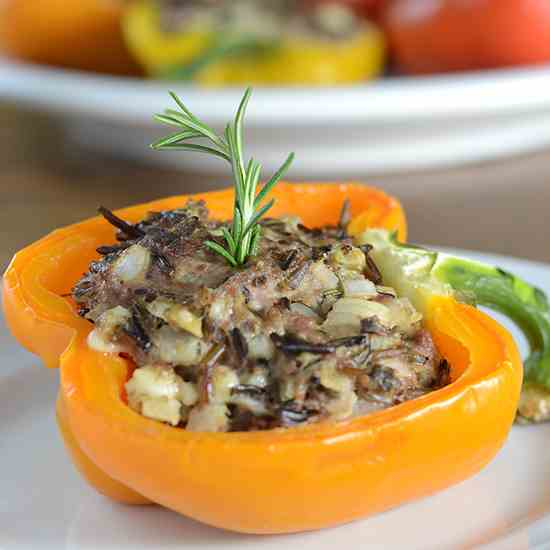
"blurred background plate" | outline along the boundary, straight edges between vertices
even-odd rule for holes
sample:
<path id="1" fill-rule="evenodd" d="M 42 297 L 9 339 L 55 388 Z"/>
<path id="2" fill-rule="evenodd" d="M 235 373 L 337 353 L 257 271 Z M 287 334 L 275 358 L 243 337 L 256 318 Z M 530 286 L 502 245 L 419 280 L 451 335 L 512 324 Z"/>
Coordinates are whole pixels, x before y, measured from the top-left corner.
<path id="1" fill-rule="evenodd" d="M 333 88 L 256 88 L 246 121 L 249 153 L 262 160 L 267 169 L 275 169 L 290 150 L 298 153 L 292 176 L 346 178 L 371 173 L 398 173 L 413 170 L 458 165 L 534 151 L 550 146 L 550 68 L 507 70 L 421 78 L 388 78 L 367 85 Z M 149 151 L 147 145 L 166 131 L 152 120 L 152 114 L 169 106 L 168 89 L 173 89 L 209 124 L 219 129 L 230 119 L 243 91 L 239 88 L 205 89 L 181 84 L 96 75 L 0 60 L 0 100 L 53 113 L 61 119 L 70 137 L 88 147 L 149 162 L 164 163 L 190 170 L 226 173 L 224 163 L 212 164 L 211 159 L 198 155 L 177 155 Z"/>

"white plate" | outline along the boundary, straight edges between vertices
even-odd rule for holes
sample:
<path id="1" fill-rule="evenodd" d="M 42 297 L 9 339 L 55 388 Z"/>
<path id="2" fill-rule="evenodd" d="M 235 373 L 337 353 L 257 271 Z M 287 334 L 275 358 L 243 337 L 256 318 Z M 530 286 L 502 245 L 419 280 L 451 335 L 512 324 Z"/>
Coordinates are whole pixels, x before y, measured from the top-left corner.
<path id="1" fill-rule="evenodd" d="M 0 550 L 162 549 L 167 548 L 213 550 L 233 549 L 278 550 L 292 547 L 304 550 L 326 550 L 338 547 L 361 550 L 436 550 L 482 548 L 489 550 L 529 550 L 550 548 L 550 454 L 548 448 L 550 437 L 550 424 L 533 427 L 513 427 L 509 440 L 494 461 L 475 477 L 433 496 L 368 519 L 337 528 L 297 535 L 261 537 L 235 534 L 208 527 L 158 507 L 133 507 L 116 504 L 97 494 L 80 479 L 65 454 L 54 420 L 54 402 L 57 386 L 57 373 L 41 367 L 37 359 L 17 347 L 1 325 L 0 333 Z M 472 257 L 497 264 L 520 275 L 550 292 L 550 266 L 517 259 L 463 252 Z"/>
<path id="2" fill-rule="evenodd" d="M 422 168 L 459 164 L 531 151 L 550 145 L 550 70 L 549 66 L 535 69 L 496 71 L 424 78 L 400 78 L 384 79 L 372 84 L 335 88 L 257 88 L 247 118 L 249 151 L 270 170 L 276 168 L 291 150 L 298 154 L 290 176 L 297 177 L 360 177 L 368 173 L 399 172 Z M 242 94 L 241 88 L 203 89 L 181 84 L 112 77 L 13 63 L 0 59 L 0 98 L 62 114 L 73 137 L 89 146 L 146 160 L 210 172 L 226 170 L 224 166 L 200 155 L 151 152 L 146 146 L 164 132 L 151 116 L 169 105 L 168 88 L 173 88 L 203 120 L 220 130 L 232 116 Z"/>

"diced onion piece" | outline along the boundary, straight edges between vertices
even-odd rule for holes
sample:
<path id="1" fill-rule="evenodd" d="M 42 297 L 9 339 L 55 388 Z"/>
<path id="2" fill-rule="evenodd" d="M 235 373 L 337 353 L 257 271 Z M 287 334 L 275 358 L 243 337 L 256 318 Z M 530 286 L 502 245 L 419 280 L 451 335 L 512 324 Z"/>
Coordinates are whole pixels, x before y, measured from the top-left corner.
<path id="1" fill-rule="evenodd" d="M 314 263 L 311 269 L 312 276 L 315 281 L 319 284 L 321 289 L 326 290 L 337 289 L 339 282 L 338 278 L 332 270 L 326 265 L 324 261 L 319 261 Z"/>
<path id="2" fill-rule="evenodd" d="M 309 307 L 299 302 L 295 302 L 290 305 L 290 309 L 292 312 L 312 318 L 317 319 L 318 317 L 317 313 Z"/>
<path id="3" fill-rule="evenodd" d="M 270 338 L 265 334 L 258 334 L 250 339 L 248 342 L 248 357 L 252 359 L 264 359 L 269 360 L 273 357 L 274 353 L 274 347 L 272 342 Z"/>
<path id="4" fill-rule="evenodd" d="M 122 253 L 116 261 L 113 267 L 114 274 L 120 278 L 124 282 L 129 284 L 140 282 L 144 279 L 151 263 L 151 254 L 147 249 L 139 245 L 132 245 Z"/>
<path id="5" fill-rule="evenodd" d="M 203 334 L 202 329 L 202 319 L 191 312 L 187 308 L 177 305 L 168 310 L 166 315 L 167 321 L 171 324 L 190 333 L 198 338 L 202 338 Z"/>
<path id="6" fill-rule="evenodd" d="M 224 403 L 228 401 L 231 395 L 232 388 L 239 384 L 239 378 L 234 369 L 221 365 L 215 367 L 213 371 L 210 383 L 210 398 L 212 403 Z"/>
<path id="7" fill-rule="evenodd" d="M 396 334 L 386 335 L 381 335 L 371 334 L 369 339 L 370 343 L 370 347 L 371 351 L 375 351 L 388 349 L 398 347 L 401 343 L 401 339 L 400 335 Z"/>
<path id="8" fill-rule="evenodd" d="M 168 326 L 163 326 L 157 332 L 154 337 L 154 343 L 160 360 L 167 363 L 184 366 L 191 366 L 197 364 L 204 356 L 208 350 L 208 345 L 203 341 L 188 333 L 179 332 Z"/>
<path id="9" fill-rule="evenodd" d="M 228 409 L 224 404 L 212 403 L 194 407 L 190 412 L 188 422 L 186 428 L 188 431 L 199 432 L 223 432 L 227 431 L 229 423 L 228 414 Z"/>
<path id="10" fill-rule="evenodd" d="M 293 378 L 285 378 L 280 381 L 279 390 L 280 400 L 283 402 L 293 400 L 296 396 L 298 392 L 298 382 Z"/>
<path id="11" fill-rule="evenodd" d="M 135 370 L 132 376 L 125 386 L 130 407 L 147 417 L 161 421 L 167 422 L 175 426 L 181 421 L 181 403 L 178 399 L 180 392 L 180 384 L 185 382 L 172 369 L 152 366 L 145 366 Z"/>
<path id="12" fill-rule="evenodd" d="M 117 306 L 102 313 L 96 322 L 96 329 L 100 330 L 103 336 L 107 339 L 114 339 L 118 330 L 131 318 L 131 314 L 129 310 L 121 306 Z"/>
<path id="13" fill-rule="evenodd" d="M 348 279 L 343 282 L 343 287 L 345 296 L 352 297 L 369 298 L 377 296 L 377 291 L 376 287 L 373 282 L 367 279 Z"/>
<path id="14" fill-rule="evenodd" d="M 181 404 L 178 400 L 162 397 L 160 398 L 147 398 L 143 400 L 141 408 L 141 414 L 146 417 L 156 420 L 166 422 L 176 427 L 181 422 Z"/>
<path id="15" fill-rule="evenodd" d="M 194 314 L 185 307 L 165 298 L 159 297 L 152 302 L 146 305 L 147 310 L 153 315 L 165 321 L 174 327 L 187 331 L 198 338 L 202 338 L 203 334 L 202 329 L 202 319 Z"/>
<path id="16" fill-rule="evenodd" d="M 332 419 L 337 420 L 344 419 L 352 415 L 354 406 L 357 400 L 357 396 L 354 391 L 354 381 L 347 375 L 339 371 L 334 364 L 328 363 L 322 365 L 319 372 L 320 383 L 325 387 L 333 391 L 337 392 L 337 396 L 329 401 L 326 407 Z"/>
<path id="17" fill-rule="evenodd" d="M 324 387 L 340 393 L 341 392 L 346 393 L 352 391 L 354 384 L 350 377 L 340 372 L 336 369 L 335 365 L 329 363 L 322 365 L 319 371 L 319 376 L 320 382 Z"/>
<path id="18" fill-rule="evenodd" d="M 189 382 L 181 381 L 179 385 L 178 399 L 186 406 L 189 407 L 194 405 L 198 402 L 199 398 L 199 394 L 195 384 Z"/>
<path id="19" fill-rule="evenodd" d="M 209 312 L 209 316 L 215 324 L 221 325 L 229 321 L 233 312 L 233 304 L 230 296 L 226 294 L 219 294 L 216 298 L 211 304 Z"/>
<path id="20" fill-rule="evenodd" d="M 131 316 L 130 312 L 125 308 L 121 306 L 117 306 L 106 311 L 97 319 L 95 328 L 88 336 L 87 340 L 88 346 L 96 351 L 107 353 L 117 353 L 125 350 L 125 346 L 117 343 L 117 331 L 128 321 Z"/>
<path id="21" fill-rule="evenodd" d="M 165 298 L 159 297 L 145 305 L 148 312 L 157 317 L 166 321 L 166 316 L 169 310 L 174 306 L 174 302 Z"/>
<path id="22" fill-rule="evenodd" d="M 249 373 L 243 375 L 242 380 L 244 384 L 249 385 L 255 386 L 261 388 L 265 388 L 268 384 L 269 380 L 268 373 L 267 369 L 258 367 L 256 367 Z"/>
<path id="23" fill-rule="evenodd" d="M 400 298 L 391 301 L 387 304 L 390 311 L 391 317 L 394 324 L 399 330 L 407 334 L 411 334 L 415 332 L 417 328 L 417 324 L 422 320 L 422 314 L 415 309 L 408 298 Z"/>
<path id="24" fill-rule="evenodd" d="M 180 383 L 183 383 L 182 378 L 176 374 L 174 370 L 170 368 L 151 366 L 147 366 L 135 369 L 132 376 L 125 386 L 129 401 L 129 403 L 144 396 L 152 398 L 161 397 L 176 398 L 180 390 Z"/>
<path id="25" fill-rule="evenodd" d="M 341 267 L 353 271 L 362 272 L 366 267 L 366 257 L 362 250 L 354 246 L 348 245 L 340 245 L 333 249 L 330 255 L 330 262 L 332 265 Z"/>
<path id="26" fill-rule="evenodd" d="M 363 318 L 377 317 L 381 324 L 388 327 L 392 326 L 390 311 L 384 304 L 367 300 L 362 298 L 348 297 L 338 299 L 329 313 L 323 327 L 328 328 L 331 326 L 346 325 L 357 326 Z"/>
<path id="27" fill-rule="evenodd" d="M 356 394 L 353 390 L 340 395 L 336 398 L 331 400 L 327 403 L 326 408 L 332 420 L 343 420 L 349 417 L 353 414 L 355 405 L 358 399 Z"/>
<path id="28" fill-rule="evenodd" d="M 414 384 L 414 379 L 415 375 L 407 361 L 407 358 L 403 355 L 398 355 L 394 357 L 381 358 L 377 363 L 378 366 L 383 368 L 388 369 L 392 372 L 392 377 L 396 378 L 397 382 L 403 382 L 409 379 L 408 384 Z"/>
<path id="29" fill-rule="evenodd" d="M 105 337 L 105 336 L 99 329 L 93 329 L 89 334 L 87 338 L 87 343 L 90 348 L 96 351 L 103 353 L 117 353 L 125 351 L 125 347 L 118 343 L 112 341 Z"/>

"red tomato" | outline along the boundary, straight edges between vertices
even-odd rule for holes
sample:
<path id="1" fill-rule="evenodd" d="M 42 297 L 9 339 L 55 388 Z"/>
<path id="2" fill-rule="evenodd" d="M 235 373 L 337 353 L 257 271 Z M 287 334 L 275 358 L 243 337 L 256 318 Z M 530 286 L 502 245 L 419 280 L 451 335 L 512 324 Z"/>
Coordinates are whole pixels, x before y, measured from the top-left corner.
<path id="1" fill-rule="evenodd" d="M 550 0 L 393 0 L 386 4 L 383 15 L 384 24 L 398 68 L 406 72 L 415 74 L 536 64 L 550 62 Z"/>
<path id="2" fill-rule="evenodd" d="M 325 3 L 340 3 L 352 7 L 358 14 L 366 16 L 372 16 L 377 14 L 380 12 L 382 5 L 388 2 L 388 0 L 303 0 L 306 5 Z"/>
<path id="3" fill-rule="evenodd" d="M 364 15 L 373 15 L 377 13 L 381 8 L 382 4 L 386 3 L 388 0 L 340 0 L 352 7 L 358 12 Z"/>

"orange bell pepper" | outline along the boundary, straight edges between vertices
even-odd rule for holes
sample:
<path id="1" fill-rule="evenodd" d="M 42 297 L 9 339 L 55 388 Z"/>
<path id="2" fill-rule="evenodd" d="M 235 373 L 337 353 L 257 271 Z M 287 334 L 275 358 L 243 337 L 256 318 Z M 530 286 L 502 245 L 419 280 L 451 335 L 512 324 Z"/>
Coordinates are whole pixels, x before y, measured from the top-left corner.
<path id="1" fill-rule="evenodd" d="M 142 71 L 126 46 L 121 26 L 121 20 L 125 11 L 126 2 L 122 0 L 79 0 L 75 2 L 64 0 L 3 0 L 0 4 L 0 52 L 27 62 L 59 66 L 68 68 L 125 75 L 140 75 Z"/>
<path id="2" fill-rule="evenodd" d="M 61 367 L 61 384 L 57 408 L 59 424 L 67 446 L 78 469 L 97 490 L 118 501 L 133 503 L 156 503 L 203 522 L 231 530 L 254 533 L 281 533 L 315 529 L 344 523 L 432 493 L 460 481 L 480 470 L 496 453 L 507 436 L 515 414 L 522 378 L 521 360 L 510 333 L 482 312 L 446 297 L 433 297 L 427 306 L 426 323 L 440 352 L 451 363 L 452 384 L 422 397 L 367 416 L 331 423 L 325 422 L 289 429 L 235 433 L 192 433 L 142 417 L 126 405 L 123 387 L 132 370 L 131 362 L 115 354 L 100 354 L 85 344 L 91 325 L 76 315 L 72 301 L 64 297 L 95 255 L 95 247 L 113 239 L 113 229 L 103 220 L 96 218 L 59 230 L 17 254 L 4 277 L 4 305 L 11 330 L 23 345 L 41 356 L 49 367 Z M 395 230 L 404 239 L 406 230 L 403 212 L 398 202 L 379 191 L 359 185 L 278 185 L 272 192 L 277 201 L 272 215 L 299 214 L 307 225 L 335 223 L 343 198 L 350 198 L 354 217 L 365 210 L 372 214 L 361 222 Z M 232 190 L 198 195 L 206 200 L 213 217 L 229 218 L 233 205 Z M 135 222 L 150 210 L 169 209 L 184 204 L 185 196 L 158 201 L 120 211 L 118 215 Z"/>

